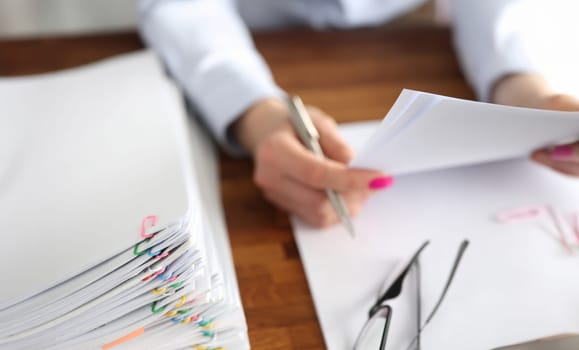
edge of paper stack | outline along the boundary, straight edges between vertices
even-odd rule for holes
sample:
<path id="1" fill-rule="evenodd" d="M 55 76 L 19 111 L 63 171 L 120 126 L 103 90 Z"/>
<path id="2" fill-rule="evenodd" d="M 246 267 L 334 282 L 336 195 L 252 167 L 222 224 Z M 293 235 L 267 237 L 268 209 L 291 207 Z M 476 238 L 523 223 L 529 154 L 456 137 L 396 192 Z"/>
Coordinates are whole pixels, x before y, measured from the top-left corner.
<path id="1" fill-rule="evenodd" d="M 22 100 L 11 110 L 1 110 L 0 124 L 8 141 L 5 167 L 0 166 L 0 186 L 5 193 L 0 199 L 0 217 L 5 229 L 6 253 L 2 259 L 5 289 L 0 294 L 0 349 L 174 349 L 193 348 L 199 350 L 249 349 L 245 319 L 241 305 L 218 192 L 217 171 L 213 146 L 195 123 L 187 120 L 183 101 L 174 87 L 165 76 L 156 57 L 150 53 L 137 53 L 76 69 L 32 78 L 0 79 L 0 95 Z M 78 95 L 58 102 L 54 110 L 73 110 L 77 102 L 87 110 L 77 118 L 91 118 L 80 124 L 70 118 L 61 123 L 70 127 L 55 131 L 49 128 L 61 121 L 53 112 L 50 101 L 39 101 L 37 106 L 46 106 L 47 114 L 24 120 L 29 113 L 39 114 L 34 106 L 36 95 L 28 95 L 30 106 L 23 106 L 22 91 L 61 97 L 71 92 L 46 91 L 77 83 Z M 59 142 L 47 143 L 48 135 L 56 135 L 63 145 L 72 144 L 98 153 L 90 143 L 96 139 L 93 133 L 102 132 L 102 149 L 112 157 L 111 166 L 118 173 L 111 175 L 105 159 L 102 166 L 96 166 L 102 159 L 80 164 L 91 171 L 66 166 L 76 157 L 75 148 L 58 149 Z M 99 88 L 103 95 L 118 98 L 109 112 L 119 115 L 98 119 Z M 48 157 L 55 156 L 50 162 L 25 158 L 28 149 L 32 158 L 45 148 L 52 148 Z M 142 119 L 131 113 L 135 101 L 142 101 L 139 113 L 154 114 Z M 91 173 L 95 184 L 84 193 L 78 191 L 85 178 L 89 181 Z M 66 185 L 55 181 L 51 188 L 51 171 L 68 178 Z M 36 130 L 46 125 L 45 132 L 36 138 L 22 134 L 26 130 Z M 108 86 L 113 92 L 104 92 L 107 81 L 119 82 L 118 86 Z M 79 101 L 89 93 L 95 94 L 94 102 Z M 131 81 L 132 91 L 123 90 L 123 81 Z M 39 200 L 21 204 L 22 198 L 30 200 L 34 194 Z M 11 154 L 24 155 L 20 164 Z M 29 242 L 28 250 L 15 246 Z M 10 173 L 24 174 L 14 180 Z M 61 219 L 62 213 L 71 213 L 69 218 Z M 150 142 L 141 142 L 145 134 Z M 34 150 L 36 139 L 41 147 Z M 117 148 L 115 142 L 128 147 Z"/>

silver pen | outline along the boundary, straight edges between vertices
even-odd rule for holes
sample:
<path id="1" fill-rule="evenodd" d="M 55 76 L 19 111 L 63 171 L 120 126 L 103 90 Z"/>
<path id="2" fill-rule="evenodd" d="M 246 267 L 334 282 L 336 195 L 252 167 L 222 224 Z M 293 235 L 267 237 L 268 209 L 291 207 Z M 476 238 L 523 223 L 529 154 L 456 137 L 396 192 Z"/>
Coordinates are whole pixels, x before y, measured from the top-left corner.
<path id="1" fill-rule="evenodd" d="M 304 144 L 309 149 L 318 157 L 322 159 L 326 159 L 319 143 L 319 134 L 312 121 L 301 99 L 297 96 L 288 98 L 288 102 L 291 120 L 293 127 Z M 352 237 L 355 237 L 355 233 L 350 214 L 341 195 L 332 189 L 326 189 L 327 195 L 340 220 Z"/>

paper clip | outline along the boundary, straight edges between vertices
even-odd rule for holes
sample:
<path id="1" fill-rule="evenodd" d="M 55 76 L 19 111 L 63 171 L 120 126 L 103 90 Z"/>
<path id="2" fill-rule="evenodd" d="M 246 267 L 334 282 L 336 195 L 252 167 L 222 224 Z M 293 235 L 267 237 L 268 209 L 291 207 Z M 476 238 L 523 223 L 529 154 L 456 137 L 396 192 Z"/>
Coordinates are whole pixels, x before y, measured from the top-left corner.
<path id="1" fill-rule="evenodd" d="M 166 305 L 158 309 L 156 309 L 156 307 L 157 301 L 156 301 L 151 304 L 151 311 L 154 313 L 160 313 L 164 311 L 166 307 Z"/>
<path id="2" fill-rule="evenodd" d="M 200 315 L 198 314 L 188 317 L 186 317 L 182 322 L 182 324 L 187 324 L 191 322 L 195 322 L 199 319 Z M 189 311 L 193 308 L 189 308 L 191 309 L 186 309 Z"/>
<path id="3" fill-rule="evenodd" d="M 184 322 L 186 324 L 190 322 L 195 322 L 199 319 L 200 315 L 198 314 L 192 316 L 187 318 Z"/>
<path id="4" fill-rule="evenodd" d="M 548 205 L 547 206 L 529 207 L 522 207 L 500 212 L 497 216 L 497 220 L 501 223 L 508 223 L 513 221 L 517 221 L 531 219 L 547 214 L 555 227 L 558 241 L 570 254 L 574 254 L 573 246 L 569 241 L 566 232 L 568 232 L 567 228 L 571 229 L 579 245 L 579 212 L 574 213 L 572 222 L 570 228 L 567 221 L 563 219 L 559 211 L 552 206 Z"/>
<path id="5" fill-rule="evenodd" d="M 183 295 L 180 300 L 178 304 L 174 307 L 177 308 L 179 308 L 185 304 L 187 299 L 187 296 L 185 295 Z"/>
<path id="6" fill-rule="evenodd" d="M 179 276 L 172 276 L 171 278 L 167 279 L 167 282 L 171 282 L 176 280 Z"/>
<path id="7" fill-rule="evenodd" d="M 175 283 L 169 286 L 168 288 L 174 289 L 172 288 L 177 288 L 181 287 L 184 282 L 185 281 L 181 281 L 176 283 Z"/>
<path id="8" fill-rule="evenodd" d="M 150 227 L 153 227 L 157 225 L 157 216 L 155 215 L 150 215 L 145 217 L 142 221 L 141 230 L 141 237 L 145 238 L 149 238 L 153 237 L 154 234 L 146 234 L 147 224 L 150 220 Z"/>
<path id="9" fill-rule="evenodd" d="M 167 252 L 165 252 L 161 254 L 162 250 L 163 249 L 160 249 L 156 252 L 151 252 L 152 248 L 152 247 L 146 250 L 147 255 L 151 257 L 155 257 L 157 259 L 161 259 L 166 257 L 170 254 Z"/>
<path id="10" fill-rule="evenodd" d="M 554 223 L 558 233 L 559 239 L 559 240 L 565 249 L 571 254 L 573 254 L 573 250 L 570 244 L 566 238 L 565 236 L 564 225 L 558 212 L 553 207 L 549 206 L 548 207 L 548 211 Z"/>
<path id="11" fill-rule="evenodd" d="M 136 244 L 135 245 L 133 250 L 133 254 L 136 256 L 140 256 L 145 254 L 146 253 L 148 249 L 146 249 L 142 251 L 138 251 L 138 248 L 140 244 L 149 242 L 150 240 L 150 238 L 148 238 Z"/>
<path id="12" fill-rule="evenodd" d="M 171 322 L 176 323 L 174 324 L 178 323 L 181 323 L 184 319 L 184 317 L 176 318 L 178 317 L 173 317 L 172 319 L 171 317 Z"/>
<path id="13" fill-rule="evenodd" d="M 163 315 L 167 317 L 172 317 L 176 315 L 177 315 L 177 311 L 173 310 L 173 311 L 168 312 Z"/>
<path id="14" fill-rule="evenodd" d="M 518 208 L 507 210 L 500 212 L 497 216 L 497 220 L 501 223 L 506 223 L 514 221 L 525 220 L 534 218 L 539 216 L 545 212 L 545 207 L 521 207 Z"/>
<path id="15" fill-rule="evenodd" d="M 210 326 L 213 320 L 202 320 L 197 324 L 201 327 L 205 327 Z"/>
<path id="16" fill-rule="evenodd" d="M 573 215 L 574 222 L 573 226 L 573 230 L 578 244 L 579 244 L 579 212 L 575 212 Z"/>
<path id="17" fill-rule="evenodd" d="M 214 329 L 214 325 L 211 323 L 207 325 L 202 327 L 205 330 L 212 330 Z"/>
<path id="18" fill-rule="evenodd" d="M 174 275 L 176 271 L 171 271 L 173 272 L 160 274 L 156 278 L 162 281 L 169 281 L 169 279 L 173 278 L 173 274 Z M 168 272 L 171 268 L 172 264 L 170 264 L 166 266 L 166 271 L 164 272 Z"/>
<path id="19" fill-rule="evenodd" d="M 167 291 L 163 293 L 163 296 L 169 296 L 175 294 L 176 290 L 177 289 L 167 289 Z"/>
<path id="20" fill-rule="evenodd" d="M 160 280 L 163 281 L 167 281 L 172 278 L 175 273 L 175 271 L 172 272 L 168 274 L 160 274 L 156 277 Z"/>
<path id="21" fill-rule="evenodd" d="M 152 290 L 153 294 L 160 295 L 164 294 L 167 290 L 166 286 L 165 288 L 159 289 L 160 288 L 156 288 Z"/>
<path id="22" fill-rule="evenodd" d="M 154 272 L 151 274 L 143 278 L 142 281 L 147 281 L 156 276 L 162 273 L 166 270 L 166 267 L 163 267 L 161 270 Z"/>
<path id="23" fill-rule="evenodd" d="M 174 308 L 177 309 L 184 305 L 187 299 L 187 298 L 185 295 L 181 297 L 180 301 L 176 304 Z M 177 315 L 178 314 L 183 314 L 178 310 L 173 310 L 164 314 L 164 316 L 168 317 L 172 317 Z M 185 317 L 181 317 L 179 321 L 175 323 L 181 322 L 184 318 Z M 174 321 L 174 318 L 170 320 Z M 167 287 L 170 288 L 171 288 L 171 286 Z"/>
<path id="24" fill-rule="evenodd" d="M 215 332 L 213 331 L 207 330 L 203 330 L 202 329 L 201 334 L 204 336 L 212 338 L 215 336 Z"/>
<path id="25" fill-rule="evenodd" d="M 168 317 L 172 317 L 177 315 L 180 314 L 180 315 L 185 313 L 191 310 L 191 308 L 184 310 L 174 310 L 166 313 L 165 316 Z M 175 306 L 176 309 L 182 306 L 182 303 L 179 307 L 179 305 Z"/>
<path id="26" fill-rule="evenodd" d="M 181 310 L 177 311 L 177 313 L 183 315 L 181 314 L 186 314 L 192 310 L 192 308 L 187 308 L 189 309 Z"/>

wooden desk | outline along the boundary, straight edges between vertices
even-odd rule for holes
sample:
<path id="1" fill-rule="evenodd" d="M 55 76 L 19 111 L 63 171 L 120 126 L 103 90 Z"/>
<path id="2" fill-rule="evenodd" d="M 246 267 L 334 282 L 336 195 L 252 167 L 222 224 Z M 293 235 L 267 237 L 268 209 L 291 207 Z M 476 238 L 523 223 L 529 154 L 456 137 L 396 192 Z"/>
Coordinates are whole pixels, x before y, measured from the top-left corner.
<path id="1" fill-rule="evenodd" d="M 308 103 L 323 108 L 340 122 L 383 118 L 402 88 L 410 88 L 464 98 L 472 98 L 472 92 L 464 83 L 452 51 L 450 35 L 447 29 L 409 28 L 356 30 L 348 32 L 312 32 L 308 31 L 286 32 L 256 35 L 257 46 L 271 66 L 277 82 L 289 92 L 299 94 Z M 222 194 L 241 295 L 245 309 L 253 349 L 324 349 L 324 343 L 303 269 L 287 216 L 267 203 L 252 183 L 252 166 L 249 160 L 232 159 L 222 155 L 220 159 Z M 0 42 L 0 76 L 38 73 L 61 69 L 87 63 L 102 58 L 143 48 L 142 44 L 134 33 L 74 38 L 9 41 Z"/>

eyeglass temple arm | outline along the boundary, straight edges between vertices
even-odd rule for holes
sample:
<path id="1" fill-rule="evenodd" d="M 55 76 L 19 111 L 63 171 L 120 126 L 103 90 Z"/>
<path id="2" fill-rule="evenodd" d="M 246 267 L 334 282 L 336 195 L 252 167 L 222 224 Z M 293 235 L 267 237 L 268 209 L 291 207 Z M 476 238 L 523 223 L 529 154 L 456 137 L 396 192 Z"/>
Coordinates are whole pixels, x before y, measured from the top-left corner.
<path id="1" fill-rule="evenodd" d="M 446 295 L 453 280 L 459 265 L 461 261 L 465 251 L 469 244 L 469 240 L 464 240 L 461 244 L 459 248 L 458 252 L 453 264 L 451 272 L 444 288 L 434 308 L 426 320 L 422 328 L 424 328 L 430 321 L 436 313 Z"/>
<path id="2" fill-rule="evenodd" d="M 429 245 L 430 241 L 425 241 L 414 254 L 405 267 L 389 288 L 382 294 L 372 306 L 369 311 L 369 319 L 373 316 L 385 301 L 397 297 L 400 293 L 402 288 L 402 284 L 410 268 L 417 260 L 423 250 Z"/>

